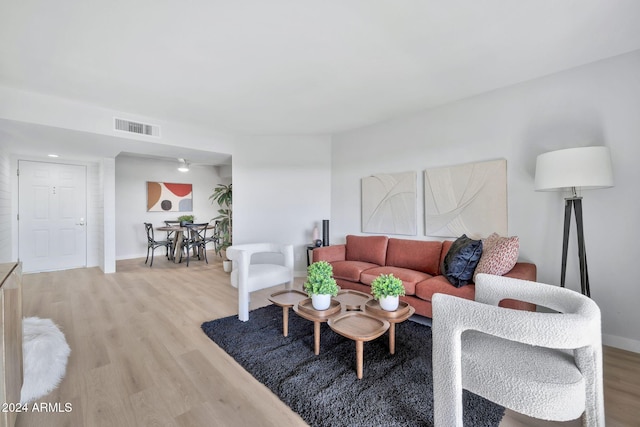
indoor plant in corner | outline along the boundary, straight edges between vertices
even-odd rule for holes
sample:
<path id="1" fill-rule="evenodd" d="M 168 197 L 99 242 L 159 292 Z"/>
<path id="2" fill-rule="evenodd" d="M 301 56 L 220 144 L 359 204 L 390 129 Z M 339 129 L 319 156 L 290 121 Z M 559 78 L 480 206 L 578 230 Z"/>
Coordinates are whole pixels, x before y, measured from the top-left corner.
<path id="1" fill-rule="evenodd" d="M 390 274 L 382 274 L 375 278 L 371 285 L 371 292 L 374 298 L 379 301 L 381 308 L 387 311 L 394 311 L 398 308 L 399 302 L 399 296 L 405 296 L 405 289 L 403 285 L 402 280 Z"/>
<path id="2" fill-rule="evenodd" d="M 226 256 L 226 249 L 232 245 L 232 184 L 227 185 L 219 184 L 214 189 L 213 193 L 209 198 L 213 204 L 214 202 L 218 204 L 220 208 L 218 212 L 219 215 L 212 219 L 216 225 L 215 232 L 217 241 L 215 248 L 216 254 L 223 258 L 223 268 L 225 272 L 231 272 L 231 263 Z"/>
<path id="3" fill-rule="evenodd" d="M 313 308 L 317 310 L 325 310 L 330 307 L 331 297 L 337 295 L 339 289 L 333 275 L 332 265 L 325 261 L 319 261 L 311 264 L 308 268 L 307 280 L 304 284 L 304 289 L 312 300 Z"/>

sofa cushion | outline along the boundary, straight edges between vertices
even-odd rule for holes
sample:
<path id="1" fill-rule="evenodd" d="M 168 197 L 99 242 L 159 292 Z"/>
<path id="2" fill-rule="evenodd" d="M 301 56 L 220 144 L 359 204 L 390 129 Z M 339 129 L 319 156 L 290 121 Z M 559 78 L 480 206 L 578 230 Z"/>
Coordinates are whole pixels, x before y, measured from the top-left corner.
<path id="1" fill-rule="evenodd" d="M 351 261 L 358 261 L 376 264 L 380 266 L 385 265 L 385 261 L 387 249 L 388 237 L 386 236 L 364 236 L 346 235 L 346 260 Z"/>
<path id="2" fill-rule="evenodd" d="M 406 295 L 414 295 L 416 284 L 419 282 L 432 277 L 432 275 L 414 270 L 397 267 L 387 266 L 375 267 L 362 272 L 360 279 L 362 283 L 370 286 L 374 279 L 383 274 L 392 274 L 396 277 L 402 280 L 405 289 Z"/>
<path id="3" fill-rule="evenodd" d="M 473 277 L 474 272 L 482 253 L 482 240 L 474 240 L 469 238 L 464 234 L 454 241 L 445 257 L 443 267 L 443 273 L 450 283 L 457 287 L 463 286 L 471 282 Z"/>
<path id="4" fill-rule="evenodd" d="M 370 263 L 357 261 L 335 261 L 330 263 L 333 268 L 333 277 L 336 279 L 342 279 L 357 282 L 361 280 L 361 273 L 366 270 L 377 267 L 379 265 Z"/>
<path id="5" fill-rule="evenodd" d="M 321 260 L 329 262 L 340 261 L 344 261 L 346 258 L 346 245 L 342 244 L 338 245 L 333 245 L 321 247 L 317 247 L 312 250 L 312 254 L 313 262 L 321 261 Z"/>
<path id="6" fill-rule="evenodd" d="M 444 264 L 444 260 L 450 249 L 452 244 L 454 242 L 450 240 L 446 240 L 442 242 L 442 250 L 439 263 L 439 269 L 437 275 L 441 275 L 443 274 L 442 267 Z"/>
<path id="7" fill-rule="evenodd" d="M 442 242 L 436 241 L 413 240 L 405 239 L 390 238 L 388 242 L 386 260 L 386 266 L 391 266 L 405 268 L 415 270 L 433 275 L 438 274 L 441 251 L 442 251 Z"/>
<path id="8" fill-rule="evenodd" d="M 483 251 L 480 259 L 477 265 L 474 275 L 474 281 L 477 274 L 482 273 L 497 275 L 503 275 L 513 269 L 517 262 L 519 253 L 519 239 L 517 236 L 509 237 L 501 237 L 496 233 L 494 233 L 483 240 Z"/>
<path id="9" fill-rule="evenodd" d="M 473 300 L 475 296 L 475 285 L 471 284 L 460 287 L 456 287 L 451 284 L 445 276 L 441 275 L 416 283 L 415 296 L 423 300 L 431 301 L 433 294 L 438 293 L 442 293 L 452 295 L 471 300 Z"/>

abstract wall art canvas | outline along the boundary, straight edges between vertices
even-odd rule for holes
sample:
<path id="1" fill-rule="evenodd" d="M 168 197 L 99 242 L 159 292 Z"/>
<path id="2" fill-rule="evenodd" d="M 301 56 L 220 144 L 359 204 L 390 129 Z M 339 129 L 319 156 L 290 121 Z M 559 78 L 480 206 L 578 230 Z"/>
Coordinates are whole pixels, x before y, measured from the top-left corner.
<path id="1" fill-rule="evenodd" d="M 417 172 L 411 172 L 393 174 L 378 174 L 363 178 L 361 184 L 362 210 L 362 232 L 367 233 L 417 235 Z"/>
<path id="2" fill-rule="evenodd" d="M 191 212 L 193 209 L 192 194 L 192 184 L 169 183 L 161 182 L 147 182 L 147 211 L 152 212 Z"/>
<path id="3" fill-rule="evenodd" d="M 507 180 L 506 159 L 492 161 L 480 162 L 454 166 L 428 169 L 424 171 L 425 234 L 429 236 L 442 237 L 458 237 L 464 234 L 476 238 L 485 237 L 494 232 L 504 236 L 508 234 L 507 225 Z"/>

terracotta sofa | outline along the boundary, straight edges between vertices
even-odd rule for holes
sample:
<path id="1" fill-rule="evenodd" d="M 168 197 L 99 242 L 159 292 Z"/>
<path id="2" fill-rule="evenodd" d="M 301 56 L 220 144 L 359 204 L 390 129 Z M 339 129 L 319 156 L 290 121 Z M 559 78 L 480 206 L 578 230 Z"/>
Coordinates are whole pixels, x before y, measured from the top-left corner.
<path id="1" fill-rule="evenodd" d="M 430 241 L 389 238 L 385 236 L 363 236 L 347 235 L 345 244 L 322 247 L 313 250 L 313 262 L 325 260 L 333 265 L 334 278 L 340 287 L 370 293 L 370 284 L 378 275 L 391 273 L 403 281 L 406 293 L 401 299 L 411 304 L 419 315 L 432 318 L 431 298 L 436 293 L 443 293 L 473 300 L 475 295 L 475 285 L 471 284 L 460 287 L 453 286 L 441 272 L 442 263 L 453 241 Z M 536 265 L 529 263 L 519 262 L 505 276 L 532 281 L 536 281 Z M 521 301 L 505 300 L 499 304 L 506 307 L 535 311 L 535 305 Z"/>

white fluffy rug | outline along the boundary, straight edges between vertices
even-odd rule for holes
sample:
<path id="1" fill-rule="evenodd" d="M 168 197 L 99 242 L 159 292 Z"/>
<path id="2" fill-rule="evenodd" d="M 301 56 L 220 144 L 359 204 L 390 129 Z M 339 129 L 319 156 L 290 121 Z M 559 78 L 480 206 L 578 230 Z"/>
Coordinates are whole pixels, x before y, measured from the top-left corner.
<path id="1" fill-rule="evenodd" d="M 23 318 L 23 340 L 24 380 L 21 392 L 21 403 L 25 404 L 33 401 L 47 394 L 58 386 L 65 374 L 67 361 L 71 350 L 67 343 L 64 335 L 51 319 L 43 319 L 36 317 Z"/>

